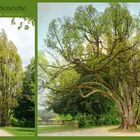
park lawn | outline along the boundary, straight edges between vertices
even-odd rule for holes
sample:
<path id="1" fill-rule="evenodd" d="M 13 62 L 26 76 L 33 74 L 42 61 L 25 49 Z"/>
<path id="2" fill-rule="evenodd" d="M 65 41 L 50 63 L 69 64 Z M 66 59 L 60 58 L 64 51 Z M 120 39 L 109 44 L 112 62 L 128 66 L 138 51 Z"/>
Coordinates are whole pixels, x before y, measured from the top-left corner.
<path id="1" fill-rule="evenodd" d="M 39 127 L 38 128 L 38 133 L 45 133 L 58 132 L 73 131 L 81 129 L 79 130 L 83 129 L 81 130 L 86 129 L 88 128 L 74 128 L 74 126 L 72 125 L 43 125 Z M 91 127 L 87 127 L 90 128 L 94 128 L 98 126 L 93 126 Z"/>
<path id="2" fill-rule="evenodd" d="M 72 131 L 82 129 L 87 129 L 85 128 L 75 128 L 71 125 L 43 125 L 45 126 L 38 127 L 38 133 L 46 133 L 57 132 Z M 109 130 L 109 132 L 117 132 L 121 131 L 117 129 L 118 126 L 115 127 L 117 128 Z M 104 127 L 102 126 L 94 126 L 92 127 L 89 128 L 95 128 Z M 140 132 L 140 125 L 138 125 L 138 128 L 136 132 Z"/>
<path id="3" fill-rule="evenodd" d="M 78 128 L 75 128 L 71 125 L 43 125 L 45 126 L 38 127 L 38 133 L 44 133 L 48 132 L 46 133 L 53 132 L 59 132 L 64 131 L 75 130 Z"/>
<path id="4" fill-rule="evenodd" d="M 17 127 L 0 127 L 1 130 L 4 130 L 8 132 L 14 136 L 35 136 L 35 128 L 31 128 Z"/>

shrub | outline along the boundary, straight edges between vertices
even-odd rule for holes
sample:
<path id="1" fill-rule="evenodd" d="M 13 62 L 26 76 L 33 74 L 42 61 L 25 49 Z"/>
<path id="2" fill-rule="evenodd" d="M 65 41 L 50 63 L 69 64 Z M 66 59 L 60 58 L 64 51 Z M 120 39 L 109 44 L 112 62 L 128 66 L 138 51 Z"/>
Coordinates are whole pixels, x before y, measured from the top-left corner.
<path id="1" fill-rule="evenodd" d="M 19 125 L 19 123 L 18 119 L 14 118 L 16 117 L 11 116 L 10 121 L 10 125 L 16 127 L 20 126 Z"/>
<path id="2" fill-rule="evenodd" d="M 116 114 L 116 116 L 110 113 L 109 114 L 105 114 L 100 117 L 98 121 L 96 121 L 97 123 L 96 124 L 97 126 L 102 125 L 118 125 L 120 122 L 120 120 L 118 116 Z"/>
<path id="3" fill-rule="evenodd" d="M 78 113 L 75 118 L 75 120 L 79 122 L 79 127 L 88 127 L 95 126 L 95 117 L 94 116 L 90 114 L 91 115 L 88 115 L 84 113 L 85 114 L 79 113 Z"/>
<path id="4" fill-rule="evenodd" d="M 75 120 L 79 122 L 79 127 L 90 127 L 104 125 L 118 125 L 120 122 L 119 116 L 117 115 L 120 115 L 116 112 L 113 111 L 99 116 L 91 115 L 93 114 L 78 113 L 75 118 Z"/>

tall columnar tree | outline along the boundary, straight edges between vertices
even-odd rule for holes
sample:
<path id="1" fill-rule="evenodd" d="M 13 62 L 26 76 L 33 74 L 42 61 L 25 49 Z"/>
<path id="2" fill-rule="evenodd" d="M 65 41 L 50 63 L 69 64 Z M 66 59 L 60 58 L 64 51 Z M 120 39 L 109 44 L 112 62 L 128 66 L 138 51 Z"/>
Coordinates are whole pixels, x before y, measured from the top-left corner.
<path id="1" fill-rule="evenodd" d="M 63 72 L 66 70 L 72 69 L 82 76 L 85 75 L 91 75 L 95 77 L 94 81 L 89 81 L 77 82 L 71 86 L 66 87 L 66 90 L 74 90 L 80 94 L 84 98 L 90 97 L 93 94 L 98 93 L 104 95 L 105 97 L 113 99 L 117 106 L 120 113 L 121 121 L 120 128 L 126 130 L 135 130 L 137 126 L 137 122 L 140 106 L 139 108 L 140 102 L 139 98 L 140 96 L 140 63 L 139 65 L 140 55 L 140 26 L 139 17 L 133 16 L 129 11 L 126 6 L 117 3 L 113 3 L 102 12 L 98 12 L 92 5 L 88 5 L 83 7 L 79 6 L 75 12 L 74 17 L 70 18 L 58 19 L 54 19 L 50 24 L 46 42 L 47 42 L 47 50 L 54 53 L 56 50 L 59 54 L 58 55 L 64 61 L 59 61 L 56 58 L 56 63 L 52 62 L 48 65 L 48 69 L 50 66 L 52 71 L 48 70 L 48 81 L 46 83 L 46 87 L 52 90 L 60 90 L 61 85 L 57 82 L 54 83 L 55 79 Z"/>
<path id="2" fill-rule="evenodd" d="M 8 40 L 7 36 L 4 30 L 3 29 L 0 33 L 0 126 L 5 126 L 9 125 L 9 121 L 12 111 L 12 109 L 16 106 L 17 102 L 16 100 L 21 90 L 22 71 L 22 63 L 19 55 L 17 52 L 16 46 L 15 46 L 13 42 Z"/>
<path id="3" fill-rule="evenodd" d="M 24 74 L 22 86 L 22 90 L 21 95 L 18 97 L 17 102 L 18 100 L 18 104 L 17 106 L 14 110 L 14 115 L 19 121 L 23 123 L 23 125 L 27 127 L 27 126 L 30 127 L 34 127 L 35 123 L 35 76 L 36 72 L 35 65 L 35 60 L 33 59 L 32 58 L 30 63 L 26 68 L 26 70 Z"/>

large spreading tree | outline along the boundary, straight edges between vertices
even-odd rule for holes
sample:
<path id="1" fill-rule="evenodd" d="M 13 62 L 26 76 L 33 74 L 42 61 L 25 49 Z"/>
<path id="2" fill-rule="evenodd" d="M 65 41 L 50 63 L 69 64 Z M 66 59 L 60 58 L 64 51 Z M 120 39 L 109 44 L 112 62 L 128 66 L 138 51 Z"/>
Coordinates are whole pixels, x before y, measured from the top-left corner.
<path id="1" fill-rule="evenodd" d="M 61 20 L 60 18 L 52 20 L 49 26 L 48 34 L 46 39 L 48 55 L 49 55 L 55 59 L 49 62 L 48 67 L 41 65 L 39 66 L 48 73 L 46 84 L 44 81 L 42 83 L 43 87 L 47 87 L 56 94 L 57 92 L 65 91 L 65 94 L 71 91 L 72 92 L 79 93 L 81 97 L 86 98 L 96 93 L 101 94 L 107 98 L 112 99 L 117 105 L 121 120 L 120 128 L 126 130 L 135 130 L 137 127 L 137 121 L 139 114 L 140 106 L 140 62 L 140 26 L 139 17 L 131 14 L 126 6 L 121 4 L 116 3 L 112 3 L 102 12 L 98 12 L 92 5 L 88 5 L 83 7 L 79 6 L 75 12 L 74 17 L 65 17 Z M 60 84 L 57 79 L 61 77 L 61 74 L 68 70 L 72 70 L 76 72 L 79 76 L 75 76 L 75 78 L 71 81 L 65 84 Z M 95 78 L 91 81 L 82 81 L 77 77 L 83 77 L 89 75 Z"/>
<path id="2" fill-rule="evenodd" d="M 19 55 L 17 52 L 16 46 L 15 46 L 13 42 L 8 40 L 7 36 L 4 30 L 3 29 L 0 33 L 0 126 L 8 126 L 10 123 L 10 117 L 12 113 L 13 108 L 17 105 L 17 97 L 20 93 L 21 89 L 22 71 L 22 63 Z"/>

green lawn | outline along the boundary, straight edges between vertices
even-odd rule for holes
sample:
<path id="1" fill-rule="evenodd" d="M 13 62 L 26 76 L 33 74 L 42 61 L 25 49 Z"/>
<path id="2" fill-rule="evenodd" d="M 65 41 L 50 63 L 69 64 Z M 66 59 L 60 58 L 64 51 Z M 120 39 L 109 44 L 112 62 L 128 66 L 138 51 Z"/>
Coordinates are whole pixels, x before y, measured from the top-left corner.
<path id="1" fill-rule="evenodd" d="M 58 132 L 63 131 L 76 130 L 76 128 L 75 128 L 71 125 L 43 125 L 45 126 L 38 127 L 38 133 L 42 133 L 47 132 L 47 133 L 52 132 Z"/>
<path id="2" fill-rule="evenodd" d="M 56 132 L 60 132 L 69 131 L 70 129 L 70 131 L 74 130 L 83 129 L 87 129 L 85 128 L 75 128 L 71 125 L 43 125 L 39 127 L 38 128 L 38 133 L 47 133 Z M 114 131 L 114 132 L 119 131 L 121 131 L 117 129 L 117 125 L 116 128 L 113 130 L 112 129 L 108 131 Z M 138 132 L 140 132 L 140 125 L 138 125 L 137 133 Z M 94 126 L 89 128 L 104 127 L 102 126 L 95 126 L 97 127 Z"/>
<path id="3" fill-rule="evenodd" d="M 15 127 L 0 127 L 1 130 L 4 130 L 15 136 L 34 136 L 35 134 L 35 128 L 29 128 Z"/>

